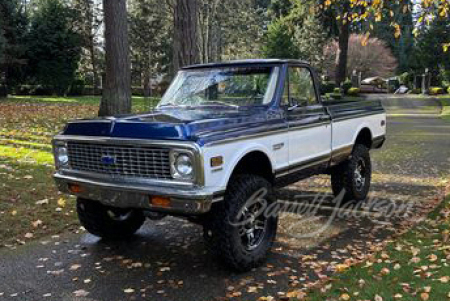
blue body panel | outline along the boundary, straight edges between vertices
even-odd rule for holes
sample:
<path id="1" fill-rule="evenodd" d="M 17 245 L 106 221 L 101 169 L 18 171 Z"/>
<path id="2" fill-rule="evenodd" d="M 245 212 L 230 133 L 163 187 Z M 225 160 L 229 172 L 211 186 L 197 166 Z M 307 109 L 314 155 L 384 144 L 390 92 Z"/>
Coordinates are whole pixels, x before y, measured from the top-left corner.
<path id="1" fill-rule="evenodd" d="M 236 110 L 225 110 L 221 107 L 200 110 L 186 109 L 182 110 L 175 108 L 154 111 L 146 114 L 111 117 L 100 119 L 73 121 L 68 124 L 62 134 L 80 136 L 98 136 L 116 138 L 125 138 L 159 140 L 170 140 L 193 141 L 201 145 L 218 140 L 287 127 L 284 115 L 284 110 L 275 110 L 264 107 L 258 107 Z"/>

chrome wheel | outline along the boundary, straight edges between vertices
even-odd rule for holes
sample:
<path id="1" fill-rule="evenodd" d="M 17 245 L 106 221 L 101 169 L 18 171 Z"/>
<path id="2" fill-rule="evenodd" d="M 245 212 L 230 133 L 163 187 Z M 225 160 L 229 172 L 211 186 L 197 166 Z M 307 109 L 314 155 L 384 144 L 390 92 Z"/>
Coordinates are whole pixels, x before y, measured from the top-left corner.
<path id="1" fill-rule="evenodd" d="M 117 221 L 124 221 L 128 219 L 129 219 L 132 214 L 133 211 L 132 210 L 128 210 L 118 209 L 114 208 L 107 211 L 107 214 L 112 220 Z"/>
<path id="2" fill-rule="evenodd" d="M 356 188 L 358 191 L 362 191 L 364 188 L 366 183 L 366 179 L 367 171 L 364 160 L 363 159 L 359 159 L 361 160 L 358 160 L 354 173 L 354 179 Z"/>
<path id="3" fill-rule="evenodd" d="M 243 248 L 248 251 L 256 250 L 264 239 L 267 226 L 267 218 L 263 211 L 265 211 L 267 202 L 263 197 L 267 194 L 267 190 L 263 188 L 254 193 L 245 204 L 240 213 L 238 227 L 238 232 Z"/>

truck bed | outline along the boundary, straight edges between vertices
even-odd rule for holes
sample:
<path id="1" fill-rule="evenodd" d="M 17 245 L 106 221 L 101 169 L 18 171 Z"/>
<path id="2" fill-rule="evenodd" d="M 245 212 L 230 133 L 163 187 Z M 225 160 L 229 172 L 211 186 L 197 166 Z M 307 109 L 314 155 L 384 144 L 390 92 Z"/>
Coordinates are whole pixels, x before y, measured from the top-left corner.
<path id="1" fill-rule="evenodd" d="M 353 118 L 361 116 L 372 115 L 377 114 L 381 114 L 386 113 L 382 105 L 381 100 L 360 100 L 356 101 L 350 100 L 337 100 L 335 101 L 324 101 L 323 104 L 334 121 L 335 120 L 340 120 Z"/>

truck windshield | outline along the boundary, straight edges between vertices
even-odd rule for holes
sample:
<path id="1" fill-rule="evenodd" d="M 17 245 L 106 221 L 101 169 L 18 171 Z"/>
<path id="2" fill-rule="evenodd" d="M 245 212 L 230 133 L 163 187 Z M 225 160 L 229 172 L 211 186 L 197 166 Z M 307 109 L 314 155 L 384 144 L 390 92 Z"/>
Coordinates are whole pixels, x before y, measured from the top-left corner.
<path id="1" fill-rule="evenodd" d="M 241 106 L 248 106 L 265 105 L 272 101 L 276 87 L 279 74 L 279 67 L 240 67 L 236 68 L 225 68 L 194 70 L 186 70 L 180 71 L 160 102 L 158 108 L 171 106 L 180 107 L 219 106 L 223 106 L 237 108 Z"/>

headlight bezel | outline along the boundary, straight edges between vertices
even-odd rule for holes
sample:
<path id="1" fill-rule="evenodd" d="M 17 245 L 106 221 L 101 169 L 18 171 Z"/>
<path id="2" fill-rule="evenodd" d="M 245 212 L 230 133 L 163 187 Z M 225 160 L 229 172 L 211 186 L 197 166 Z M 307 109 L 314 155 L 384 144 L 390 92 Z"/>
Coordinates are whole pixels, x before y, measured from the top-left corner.
<path id="1" fill-rule="evenodd" d="M 196 164 L 194 153 L 188 150 L 185 150 L 177 149 L 175 150 L 171 150 L 170 153 L 170 166 L 171 176 L 176 180 L 184 181 L 188 182 L 192 182 L 195 180 L 196 174 Z M 184 174 L 180 172 L 178 167 L 177 164 L 179 160 L 180 157 L 185 157 L 189 159 L 190 160 L 191 172 L 188 174 Z"/>
<path id="2" fill-rule="evenodd" d="M 53 150 L 55 165 L 57 169 L 66 168 L 70 167 L 69 166 L 69 160 L 67 143 L 62 141 L 55 141 L 53 144 Z M 65 160 L 61 158 L 65 156 Z M 61 152 L 63 152 L 63 155 L 61 155 Z"/>

